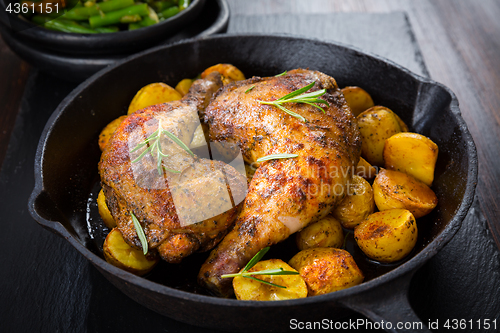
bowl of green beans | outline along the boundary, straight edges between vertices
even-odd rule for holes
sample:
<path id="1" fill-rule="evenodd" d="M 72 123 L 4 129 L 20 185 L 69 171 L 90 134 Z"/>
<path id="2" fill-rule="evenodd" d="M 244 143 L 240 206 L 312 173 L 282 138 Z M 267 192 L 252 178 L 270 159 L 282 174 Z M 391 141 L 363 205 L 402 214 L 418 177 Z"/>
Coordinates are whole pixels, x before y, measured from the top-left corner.
<path id="1" fill-rule="evenodd" d="M 201 13 L 205 0 L 32 0 L 0 0 L 0 24 L 15 34 L 16 38 L 52 51 L 61 52 L 65 54 L 89 54 L 93 55 L 129 53 L 139 51 L 149 47 L 189 26 Z"/>

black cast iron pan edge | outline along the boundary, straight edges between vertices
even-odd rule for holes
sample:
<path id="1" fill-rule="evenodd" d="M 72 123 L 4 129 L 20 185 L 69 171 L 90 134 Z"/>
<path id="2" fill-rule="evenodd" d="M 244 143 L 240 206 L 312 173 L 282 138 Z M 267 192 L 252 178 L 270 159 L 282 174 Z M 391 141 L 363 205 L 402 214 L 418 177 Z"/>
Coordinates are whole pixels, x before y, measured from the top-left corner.
<path id="1" fill-rule="evenodd" d="M 28 206 L 30 214 L 44 227 L 65 238 L 81 253 L 100 270 L 156 293 L 182 300 L 210 305 L 244 309 L 248 307 L 270 308 L 289 306 L 305 305 L 313 303 L 320 303 L 340 305 L 364 314 L 374 321 L 412 321 L 418 318 L 409 305 L 407 297 L 409 283 L 415 271 L 438 252 L 454 235 L 459 229 L 473 201 L 477 179 L 478 164 L 475 144 L 459 111 L 457 98 L 450 89 L 432 80 L 415 74 L 389 60 L 340 43 L 329 42 L 280 34 L 267 35 L 259 34 L 246 34 L 234 35 L 230 34 L 182 41 L 168 46 L 161 46 L 145 51 L 122 60 L 111 66 L 100 71 L 81 84 L 61 102 L 46 124 L 37 149 L 35 161 L 35 187 L 30 197 Z M 274 38 L 310 41 L 323 44 L 333 44 L 357 55 L 366 55 L 397 68 L 424 84 L 436 85 L 447 91 L 451 99 L 450 110 L 456 118 L 460 130 L 466 141 L 469 160 L 467 183 L 463 201 L 452 219 L 441 233 L 418 254 L 397 268 L 381 276 L 357 286 L 329 294 L 307 298 L 275 302 L 239 301 L 194 294 L 182 291 L 149 281 L 124 271 L 113 266 L 89 250 L 76 239 L 57 221 L 50 221 L 40 216 L 36 208 L 36 201 L 45 197 L 43 188 L 42 165 L 45 142 L 49 135 L 53 124 L 70 101 L 97 78 L 125 62 L 166 47 L 212 39 L 238 39 L 241 38 Z M 395 332 L 402 332 L 405 330 L 388 330 Z M 426 331 L 425 325 L 421 331 Z"/>

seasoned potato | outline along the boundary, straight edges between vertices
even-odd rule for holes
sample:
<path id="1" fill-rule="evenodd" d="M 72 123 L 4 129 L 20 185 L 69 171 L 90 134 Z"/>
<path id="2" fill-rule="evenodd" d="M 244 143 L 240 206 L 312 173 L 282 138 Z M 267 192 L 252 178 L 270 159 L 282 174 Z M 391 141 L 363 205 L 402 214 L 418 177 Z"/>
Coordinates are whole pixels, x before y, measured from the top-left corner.
<path id="1" fill-rule="evenodd" d="M 354 116 L 358 116 L 362 112 L 374 106 L 374 103 L 370 95 L 363 89 L 359 87 L 355 86 L 349 86 L 340 90 L 342 91 L 347 103 L 350 107 Z"/>
<path id="2" fill-rule="evenodd" d="M 344 238 L 342 227 L 338 220 L 329 215 L 319 221 L 308 226 L 299 232 L 297 233 L 296 240 L 297 245 L 300 250 L 316 247 L 330 247 L 339 248 L 343 246 Z"/>
<path id="3" fill-rule="evenodd" d="M 376 176 L 377 172 L 377 169 L 367 162 L 364 158 L 360 157 L 360 159 L 356 168 L 356 175 L 368 180 L 371 179 Z"/>
<path id="4" fill-rule="evenodd" d="M 344 228 L 352 229 L 371 214 L 373 213 L 375 208 L 374 197 L 372 188 L 368 182 L 360 176 L 354 175 L 347 187 L 347 195 L 335 208 L 332 212 L 332 216 L 339 220 Z"/>
<path id="5" fill-rule="evenodd" d="M 233 287 L 237 300 L 247 300 L 264 301 L 283 300 L 299 298 L 303 298 L 307 296 L 307 287 L 304 281 L 300 275 L 255 275 L 256 278 L 275 284 L 286 287 L 287 288 L 281 288 L 265 284 L 261 282 L 240 276 L 233 278 Z M 277 269 L 282 268 L 287 271 L 296 271 L 286 263 L 279 259 L 272 259 L 259 262 L 249 270 L 249 272 L 260 271 L 270 269 Z"/>
<path id="6" fill-rule="evenodd" d="M 188 92 L 194 80 L 186 78 L 182 80 L 176 85 L 175 90 L 176 90 L 183 96 L 185 96 Z"/>
<path id="7" fill-rule="evenodd" d="M 116 227 L 116 223 L 108 208 L 105 200 L 105 196 L 103 192 L 103 189 L 101 189 L 98 195 L 97 201 L 98 209 L 100 215 L 102 219 L 106 226 L 110 229 Z"/>
<path id="8" fill-rule="evenodd" d="M 363 274 L 350 254 L 346 250 L 331 248 L 312 248 L 302 251 L 295 255 L 288 263 L 298 271 L 307 284 L 308 296 L 320 295 L 348 288 L 360 284 L 364 278 Z"/>
<path id="9" fill-rule="evenodd" d="M 131 247 L 131 246 L 126 243 L 118 229 L 115 228 L 110 231 L 105 240 L 103 247 L 104 256 L 107 262 L 117 267 L 121 268 L 137 275 L 143 275 L 151 271 L 158 262 L 160 258 L 155 254 L 148 253 L 145 257 L 142 251 Z"/>
<path id="10" fill-rule="evenodd" d="M 208 68 L 201 73 L 201 78 L 204 78 L 214 71 L 219 72 L 223 76 L 222 80 L 224 85 L 234 81 L 245 80 L 244 74 L 236 67 L 230 64 L 218 64 Z"/>
<path id="11" fill-rule="evenodd" d="M 128 115 L 136 111 L 144 108 L 148 106 L 159 104 L 181 99 L 182 95 L 178 91 L 166 84 L 161 82 L 156 83 L 152 83 L 141 88 L 134 97 L 128 108 Z"/>
<path id="12" fill-rule="evenodd" d="M 119 126 L 122 122 L 127 116 L 125 115 L 114 120 L 107 125 L 101 132 L 99 136 L 99 140 L 98 142 L 100 150 L 103 151 L 107 144 L 108 144 L 109 140 Z"/>
<path id="13" fill-rule="evenodd" d="M 421 217 L 431 212 L 437 206 L 437 198 L 434 192 L 428 186 L 414 178 L 404 173 L 396 171 L 382 169 L 374 180 L 373 187 L 375 203 L 380 211 L 397 208 L 406 209 L 413 213 L 415 218 Z"/>
<path id="14" fill-rule="evenodd" d="M 438 146 L 430 139 L 420 134 L 419 133 L 398 133 L 387 139 L 384 148 L 384 156 L 385 166 L 387 169 L 394 170 L 406 173 L 423 182 L 427 185 L 431 187 L 434 177 L 434 170 L 438 155 Z"/>
<path id="15" fill-rule="evenodd" d="M 400 260 L 407 256 L 416 244 L 418 232 L 415 218 L 410 211 L 403 209 L 392 209 L 372 214 L 364 221 L 355 228 L 354 237 L 358 245 L 367 256 L 375 260 L 383 262 L 392 262 Z"/>
<path id="16" fill-rule="evenodd" d="M 376 106 L 363 112 L 357 117 L 362 143 L 362 155 L 371 165 L 384 166 L 383 151 L 386 139 L 397 133 L 401 132 L 402 130 L 397 117 L 390 109 L 383 107 Z"/>

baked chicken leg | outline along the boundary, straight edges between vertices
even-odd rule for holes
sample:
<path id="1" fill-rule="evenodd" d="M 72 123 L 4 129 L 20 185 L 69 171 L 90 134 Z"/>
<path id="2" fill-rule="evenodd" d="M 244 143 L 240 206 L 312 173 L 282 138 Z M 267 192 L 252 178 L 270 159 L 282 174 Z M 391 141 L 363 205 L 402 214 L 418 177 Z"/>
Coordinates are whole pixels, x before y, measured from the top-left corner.
<path id="1" fill-rule="evenodd" d="M 116 131 L 102 154 L 99 166 L 99 170 L 107 204 L 126 242 L 137 249 L 142 246 L 133 222 L 132 214 L 136 216 L 145 234 L 149 249 L 157 249 L 163 259 L 172 263 L 177 263 L 195 251 L 209 250 L 222 239 L 235 220 L 238 210 L 238 202 L 233 198 L 244 198 L 247 186 L 246 176 L 225 163 L 195 157 L 169 136 L 171 134 L 188 146 L 195 130 L 200 123 L 199 116 L 204 110 L 213 94 L 222 86 L 219 73 L 213 73 L 206 78 L 195 81 L 188 94 L 181 100 L 149 107 L 136 112 L 125 119 Z"/>
<path id="2" fill-rule="evenodd" d="M 345 188 L 359 159 L 361 142 L 356 121 L 334 79 L 320 72 L 301 69 L 296 69 L 283 76 L 251 79 L 232 83 L 220 89 L 205 111 L 205 121 L 209 124 L 211 141 L 220 141 L 238 144 L 247 163 L 255 163 L 258 158 L 273 154 L 298 154 L 296 158 L 276 159 L 262 162 L 251 181 L 247 195 L 235 226 L 211 253 L 198 274 L 198 282 L 219 296 L 230 297 L 233 292 L 230 278 L 221 278 L 222 274 L 237 273 L 261 249 L 284 240 L 291 234 L 326 216 L 330 211 L 344 196 Z M 324 108 L 324 112 L 306 103 L 287 103 L 282 106 L 306 118 L 305 122 L 290 115 L 272 105 L 264 105 L 258 101 L 274 101 L 315 81 L 310 91 L 326 89 L 326 93 L 321 98 L 327 101 L 329 106 Z"/>

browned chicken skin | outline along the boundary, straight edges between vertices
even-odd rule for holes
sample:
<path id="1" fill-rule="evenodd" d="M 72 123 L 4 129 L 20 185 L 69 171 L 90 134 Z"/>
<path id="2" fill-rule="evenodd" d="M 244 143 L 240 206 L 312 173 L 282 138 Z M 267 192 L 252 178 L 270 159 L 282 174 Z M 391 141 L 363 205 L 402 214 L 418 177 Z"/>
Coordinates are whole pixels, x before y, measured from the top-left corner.
<path id="1" fill-rule="evenodd" d="M 236 217 L 238 209 L 231 197 L 244 197 L 246 190 L 246 177 L 231 167 L 221 162 L 197 158 L 190 155 L 185 150 L 165 136 L 161 140 L 162 152 L 170 156 L 160 159 L 164 168 L 181 172 L 158 171 L 158 161 L 149 153 L 135 161 L 142 151 L 132 149 L 160 127 L 169 131 L 188 146 L 194 132 L 200 122 L 198 114 L 203 112 L 213 94 L 222 85 L 219 73 L 214 73 L 205 79 L 195 81 L 188 94 L 182 100 L 148 107 L 133 114 L 123 121 L 104 150 L 99 165 L 99 170 L 107 204 L 125 240 L 133 247 L 141 248 L 141 243 L 138 237 L 131 216 L 131 212 L 138 218 L 145 233 L 150 249 L 157 249 L 163 259 L 175 264 L 195 251 L 209 250 L 214 247 L 224 236 Z M 217 216 L 209 214 L 214 212 L 221 212 Z"/>
<path id="2" fill-rule="evenodd" d="M 260 157 L 272 154 L 285 153 L 299 154 L 297 158 L 279 159 L 263 162 L 257 170 L 251 182 L 242 210 L 237 219 L 235 227 L 212 252 L 201 269 L 198 278 L 199 282 L 217 295 L 228 297 L 232 295 L 231 279 L 222 279 L 220 275 L 238 272 L 261 249 L 284 240 L 291 234 L 327 215 L 334 206 L 343 198 L 345 185 L 351 177 L 352 169 L 358 163 L 361 143 L 356 121 L 334 79 L 317 71 L 296 69 L 283 76 L 264 78 L 254 78 L 225 86 L 219 91 L 205 111 L 205 120 L 210 128 L 210 140 L 238 143 L 246 163 L 252 164 Z M 308 122 L 303 122 L 273 106 L 260 104 L 257 100 L 272 101 L 313 82 L 317 82 L 311 90 L 327 89 L 327 93 L 321 97 L 329 103 L 324 113 L 310 105 L 289 102 L 285 107 L 303 116 Z"/>

